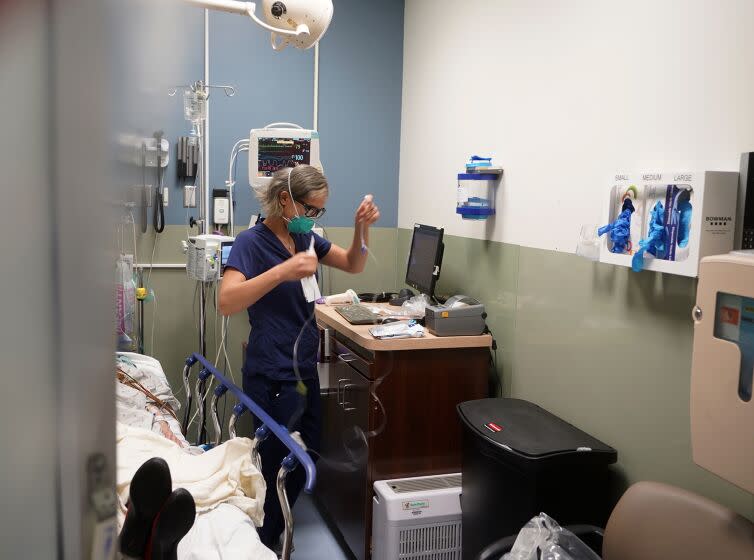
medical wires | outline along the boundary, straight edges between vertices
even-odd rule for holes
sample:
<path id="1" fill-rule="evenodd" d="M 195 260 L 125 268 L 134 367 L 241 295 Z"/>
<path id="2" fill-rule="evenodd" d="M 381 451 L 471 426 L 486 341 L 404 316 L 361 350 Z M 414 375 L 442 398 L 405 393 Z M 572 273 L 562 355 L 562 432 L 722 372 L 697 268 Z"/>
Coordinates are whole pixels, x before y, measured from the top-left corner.
<path id="1" fill-rule="evenodd" d="M 213 365 L 217 368 L 222 358 L 223 362 L 222 371 L 228 375 L 234 384 L 236 384 L 235 376 L 227 348 L 230 337 L 230 323 L 231 317 L 221 317 L 218 307 L 219 293 L 219 281 L 209 282 L 204 295 L 214 304 L 215 317 L 214 338 L 216 351 Z M 187 432 L 195 423 L 200 412 L 200 408 L 204 406 L 207 398 L 212 391 L 216 380 L 213 376 L 201 396 L 197 408 L 191 417 L 187 426 Z M 198 329 L 196 314 L 196 306 L 199 283 L 197 280 L 195 287 L 193 302 L 193 315 L 196 328 Z M 224 425 L 224 421 L 227 407 L 227 392 L 223 397 L 223 419 L 220 425 Z M 218 325 L 219 325 L 220 337 L 218 345 Z"/>
<path id="2" fill-rule="evenodd" d="M 233 147 L 229 158 L 228 177 L 225 184 L 228 188 L 229 204 L 229 215 L 228 234 L 233 237 L 235 224 L 234 217 L 234 200 L 233 189 L 236 183 L 235 179 L 237 171 L 237 164 L 238 154 L 249 151 L 249 138 L 244 138 L 237 141 Z"/>
<path id="3" fill-rule="evenodd" d="M 381 421 L 372 431 L 366 431 L 356 424 L 340 434 L 340 444 L 348 459 L 347 461 L 338 461 L 327 457 L 317 450 L 307 449 L 310 454 L 317 457 L 320 462 L 339 472 L 355 472 L 365 461 L 368 454 L 369 440 L 375 438 L 385 430 L 388 421 L 385 407 L 377 393 L 378 389 L 393 371 L 395 363 L 393 352 L 388 352 L 390 359 L 385 366 L 385 371 L 370 385 L 369 398 L 370 402 L 368 406 L 372 407 L 372 401 L 379 408 Z M 300 372 L 298 356 L 299 346 L 302 336 L 311 322 L 316 320 L 316 303 L 311 315 L 304 323 L 295 340 L 292 355 L 292 364 L 297 383 L 297 390 L 301 396 L 300 405 L 288 422 L 287 429 L 292 432 L 305 411 L 306 407 L 306 388 Z"/>
<path id="4" fill-rule="evenodd" d="M 157 310 L 158 302 L 156 293 L 152 287 L 151 283 L 152 273 L 154 269 L 154 263 L 156 251 L 159 243 L 160 236 L 160 232 L 155 231 L 153 244 L 145 286 L 144 286 L 147 290 L 147 297 L 152 296 L 154 305 L 153 308 L 150 341 L 150 345 L 149 349 L 152 357 L 156 357 L 156 349 L 154 342 L 158 319 Z M 142 313 L 142 315 L 142 321 L 144 318 Z"/>

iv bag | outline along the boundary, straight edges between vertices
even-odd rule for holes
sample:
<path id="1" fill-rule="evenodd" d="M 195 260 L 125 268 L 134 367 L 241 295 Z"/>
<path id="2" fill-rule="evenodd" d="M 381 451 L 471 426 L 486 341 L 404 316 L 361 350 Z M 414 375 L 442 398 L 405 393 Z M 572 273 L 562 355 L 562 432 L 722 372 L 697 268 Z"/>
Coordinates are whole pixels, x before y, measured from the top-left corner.
<path id="1" fill-rule="evenodd" d="M 133 279 L 133 255 L 121 255 L 118 260 L 116 266 L 116 276 L 117 280 L 116 289 L 116 331 L 118 336 L 119 346 L 130 346 L 131 340 L 130 335 L 133 331 L 133 319 L 135 312 L 135 285 Z"/>
<path id="2" fill-rule="evenodd" d="M 184 115 L 185 119 L 193 123 L 197 123 L 205 119 L 206 119 L 207 107 L 207 98 L 205 94 L 191 89 L 186 89 L 184 92 Z"/>

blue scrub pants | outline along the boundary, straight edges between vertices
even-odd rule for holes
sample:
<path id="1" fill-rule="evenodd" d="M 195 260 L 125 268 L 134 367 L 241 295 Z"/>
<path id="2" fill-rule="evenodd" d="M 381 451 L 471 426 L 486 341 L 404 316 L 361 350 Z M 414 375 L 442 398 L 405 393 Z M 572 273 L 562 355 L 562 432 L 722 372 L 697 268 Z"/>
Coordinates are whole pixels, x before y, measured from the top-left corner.
<path id="1" fill-rule="evenodd" d="M 244 392 L 265 410 L 275 421 L 292 431 L 299 431 L 306 446 L 311 451 L 310 455 L 315 462 L 320 448 L 321 426 L 321 412 L 319 380 L 317 376 L 302 380 L 308 390 L 305 396 L 296 391 L 297 381 L 276 381 L 261 375 L 249 376 L 244 374 L 243 385 Z M 262 543 L 269 548 L 275 548 L 284 529 L 284 521 L 277 494 L 277 476 L 282 460 L 291 452 L 271 434 L 260 447 L 263 475 L 267 486 L 264 507 L 264 523 L 259 532 Z M 292 508 L 305 482 L 304 469 L 299 466 L 287 475 L 286 488 L 289 501 Z M 254 417 L 255 429 L 261 425 L 259 419 Z"/>

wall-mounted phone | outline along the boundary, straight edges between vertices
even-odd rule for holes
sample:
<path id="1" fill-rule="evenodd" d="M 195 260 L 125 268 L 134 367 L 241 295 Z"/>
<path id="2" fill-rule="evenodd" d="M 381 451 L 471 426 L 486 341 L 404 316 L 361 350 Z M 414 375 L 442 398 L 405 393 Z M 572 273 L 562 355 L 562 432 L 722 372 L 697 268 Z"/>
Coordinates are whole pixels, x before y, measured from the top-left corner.
<path id="1" fill-rule="evenodd" d="M 213 189 L 213 223 L 217 225 L 227 225 L 229 222 L 230 207 L 229 198 L 229 191 L 226 189 Z"/>
<path id="2" fill-rule="evenodd" d="M 165 227 L 164 210 L 168 200 L 167 189 L 163 184 L 164 173 L 169 163 L 169 141 L 163 137 L 163 131 L 156 131 L 152 138 L 144 138 L 142 144 L 142 158 L 141 162 L 144 180 L 144 194 L 142 212 L 142 232 L 146 232 L 147 226 L 147 209 L 152 199 L 151 186 L 146 183 L 146 168 L 155 168 L 157 175 L 157 187 L 154 194 L 153 217 L 153 227 L 157 233 L 162 233 Z"/>
<path id="3" fill-rule="evenodd" d="M 149 138 L 145 138 L 142 145 L 143 153 L 143 166 L 150 168 L 157 168 L 155 167 L 165 168 L 169 165 L 170 158 L 169 141 L 160 134 L 159 143 L 157 137 Z"/>

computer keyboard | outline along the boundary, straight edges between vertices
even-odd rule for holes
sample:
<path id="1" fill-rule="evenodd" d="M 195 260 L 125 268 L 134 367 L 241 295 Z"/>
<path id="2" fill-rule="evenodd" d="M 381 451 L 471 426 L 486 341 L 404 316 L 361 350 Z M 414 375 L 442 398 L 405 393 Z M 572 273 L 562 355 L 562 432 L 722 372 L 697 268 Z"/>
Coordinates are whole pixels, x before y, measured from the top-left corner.
<path id="1" fill-rule="evenodd" d="M 351 324 L 359 325 L 370 324 L 376 324 L 380 322 L 379 316 L 371 311 L 363 305 L 353 304 L 354 305 L 339 306 L 334 309 Z"/>

